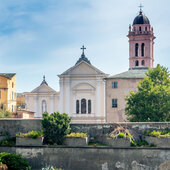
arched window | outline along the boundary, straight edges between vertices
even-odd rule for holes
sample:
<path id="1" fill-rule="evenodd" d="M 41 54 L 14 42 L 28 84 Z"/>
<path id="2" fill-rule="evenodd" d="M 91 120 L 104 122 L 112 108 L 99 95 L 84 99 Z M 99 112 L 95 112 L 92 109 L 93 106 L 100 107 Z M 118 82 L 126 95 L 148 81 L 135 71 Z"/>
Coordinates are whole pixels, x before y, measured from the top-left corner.
<path id="1" fill-rule="evenodd" d="M 143 60 L 142 59 L 141 65 L 144 66 L 145 65 L 145 61 Z"/>
<path id="2" fill-rule="evenodd" d="M 76 100 L 76 113 L 79 114 L 79 100 Z"/>
<path id="3" fill-rule="evenodd" d="M 135 46 L 135 56 L 138 56 L 138 43 L 136 43 Z"/>
<path id="4" fill-rule="evenodd" d="M 47 112 L 47 104 L 45 100 L 43 100 L 42 103 L 42 113 Z"/>
<path id="5" fill-rule="evenodd" d="M 147 27 L 145 27 L 145 31 L 147 31 Z"/>
<path id="6" fill-rule="evenodd" d="M 91 100 L 88 100 L 88 114 L 91 114 Z"/>
<path id="7" fill-rule="evenodd" d="M 139 63 L 137 59 L 135 62 L 135 66 L 139 66 Z"/>
<path id="8" fill-rule="evenodd" d="M 146 44 L 142 43 L 141 48 L 141 56 L 144 56 L 144 51 L 145 45 Z"/>
<path id="9" fill-rule="evenodd" d="M 141 31 L 141 27 L 139 27 L 139 31 Z"/>
<path id="10" fill-rule="evenodd" d="M 84 114 L 86 113 L 86 99 L 82 99 L 81 102 L 81 113 Z"/>

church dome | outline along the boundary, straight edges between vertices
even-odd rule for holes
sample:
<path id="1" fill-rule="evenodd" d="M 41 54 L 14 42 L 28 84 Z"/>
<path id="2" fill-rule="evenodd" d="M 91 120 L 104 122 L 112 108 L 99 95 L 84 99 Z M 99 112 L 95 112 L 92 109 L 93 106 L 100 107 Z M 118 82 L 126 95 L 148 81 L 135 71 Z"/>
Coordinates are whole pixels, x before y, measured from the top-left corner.
<path id="1" fill-rule="evenodd" d="M 136 16 L 133 22 L 133 25 L 138 24 L 150 24 L 150 22 L 148 18 L 144 15 L 143 15 L 142 11 L 140 11 L 138 16 Z"/>

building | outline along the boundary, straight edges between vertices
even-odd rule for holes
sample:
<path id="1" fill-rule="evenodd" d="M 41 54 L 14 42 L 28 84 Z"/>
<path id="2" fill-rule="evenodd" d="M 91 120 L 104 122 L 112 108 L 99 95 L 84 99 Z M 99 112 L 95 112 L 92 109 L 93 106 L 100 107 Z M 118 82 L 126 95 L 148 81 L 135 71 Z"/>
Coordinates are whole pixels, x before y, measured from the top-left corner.
<path id="1" fill-rule="evenodd" d="M 42 83 L 36 88 L 30 92 L 25 92 L 24 94 L 25 96 L 26 110 L 30 112 L 34 112 L 35 113 L 34 116 L 35 118 L 42 117 L 42 115 L 45 111 L 46 112 L 52 113 L 58 111 L 59 97 L 59 93 L 57 92 L 49 86 L 45 79 L 45 77 L 44 75 Z"/>
<path id="2" fill-rule="evenodd" d="M 0 73 L 0 109 L 5 110 L 7 110 L 14 113 L 16 112 L 16 74 L 14 73 Z"/>
<path id="3" fill-rule="evenodd" d="M 79 122 L 77 123 L 85 122 L 92 123 L 97 122 L 101 122 L 99 123 L 105 122 L 105 106 L 104 108 L 105 102 L 105 84 L 104 79 L 107 75 L 92 65 L 84 53 L 84 46 L 81 48 L 83 51 L 81 56 L 74 66 L 70 68 L 59 76 L 60 80 L 60 106 L 59 110 L 61 113 L 64 112 L 68 113 L 72 118 L 72 122 Z"/>
<path id="4" fill-rule="evenodd" d="M 126 121 L 125 110 L 125 104 L 126 106 L 125 98 L 129 93 L 131 91 L 136 91 L 137 89 L 137 83 L 145 77 L 146 73 L 148 70 L 148 68 L 153 68 L 154 60 L 153 50 L 155 37 L 153 32 L 153 28 L 151 27 L 149 19 L 143 14 L 142 10 L 140 10 L 139 15 L 135 17 L 132 27 L 130 24 L 129 29 L 128 37 L 129 39 L 129 70 L 125 72 L 106 78 L 106 122 L 121 122 Z"/>
<path id="5" fill-rule="evenodd" d="M 105 84 L 104 79 L 107 75 L 92 65 L 84 53 L 84 45 L 81 49 L 83 50 L 82 54 L 74 66 L 70 68 L 58 76 L 60 80 L 60 92 L 55 91 L 49 87 L 44 76 L 44 79 L 40 86 L 35 89 L 31 92 L 25 92 L 26 109 L 29 111 L 35 112 L 35 117 L 42 117 L 42 114 L 46 111 L 52 113 L 58 111 L 61 113 L 65 112 L 72 118 L 72 122 L 79 122 L 77 123 L 85 122 L 92 123 L 97 122 L 101 122 L 99 123 L 105 122 L 105 106 L 104 108 L 105 102 Z"/>
<path id="6" fill-rule="evenodd" d="M 25 95 L 22 93 L 17 93 L 16 102 L 17 100 L 17 110 L 24 109 L 25 109 Z"/>

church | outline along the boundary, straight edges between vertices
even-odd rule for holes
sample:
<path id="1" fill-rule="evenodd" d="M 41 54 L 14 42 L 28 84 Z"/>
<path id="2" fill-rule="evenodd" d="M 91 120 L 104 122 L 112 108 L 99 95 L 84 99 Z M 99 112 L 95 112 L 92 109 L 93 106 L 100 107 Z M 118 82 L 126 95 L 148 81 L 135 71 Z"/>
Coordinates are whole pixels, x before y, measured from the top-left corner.
<path id="1" fill-rule="evenodd" d="M 125 107 L 126 103 L 124 98 L 128 95 L 130 91 L 137 91 L 137 83 L 142 80 L 146 75 L 148 68 L 153 68 L 154 62 L 154 57 L 153 53 L 154 41 L 155 37 L 153 31 L 153 27 L 151 27 L 149 19 L 144 15 L 141 9 L 140 9 L 139 14 L 135 18 L 132 25 L 133 26 L 129 25 L 129 32 L 127 36 L 129 39 L 129 70 L 122 73 L 116 75 L 110 76 L 92 65 L 89 59 L 85 55 L 84 49 L 86 49 L 83 45 L 82 49 L 82 53 L 80 57 L 75 64 L 75 65 L 70 68 L 58 76 L 60 80 L 59 81 L 60 91 L 58 92 L 51 88 L 46 81 L 44 76 L 42 83 L 36 88 L 33 91 L 24 93 L 26 102 L 26 108 L 27 110 L 35 112 L 35 116 L 40 118 L 45 111 L 52 113 L 58 111 L 61 113 L 65 112 L 71 117 L 73 123 L 91 123 L 118 122 L 122 122 L 126 121 L 125 111 Z"/>

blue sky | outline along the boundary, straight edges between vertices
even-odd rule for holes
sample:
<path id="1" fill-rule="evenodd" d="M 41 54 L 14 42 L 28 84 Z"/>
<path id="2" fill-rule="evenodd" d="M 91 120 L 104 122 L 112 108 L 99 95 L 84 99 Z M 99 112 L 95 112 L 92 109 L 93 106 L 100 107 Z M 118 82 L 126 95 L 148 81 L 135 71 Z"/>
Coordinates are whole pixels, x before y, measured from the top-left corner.
<path id="1" fill-rule="evenodd" d="M 87 49 L 85 53 L 88 58 L 94 66 L 108 74 L 113 75 L 128 70 L 128 59 L 129 55 L 128 46 L 128 39 L 127 37 L 129 24 L 132 24 L 133 20 L 138 13 L 139 9 L 138 7 L 141 2 L 144 6 L 143 10 L 145 15 L 149 18 L 151 24 L 154 28 L 154 32 L 156 37 L 154 49 L 155 65 L 158 63 L 169 68 L 170 66 L 170 11 L 170 1 L 166 0 L 162 1 L 158 0 L 131 0 L 129 1 L 121 0 L 38 0 L 0 0 L 0 72 L 13 72 L 17 73 L 17 92 L 21 92 L 30 91 L 40 85 L 43 75 L 46 75 L 46 79 L 49 85 L 55 90 L 59 91 L 59 80 L 57 76 L 75 64 L 81 54 L 80 46 L 85 45 Z"/>

